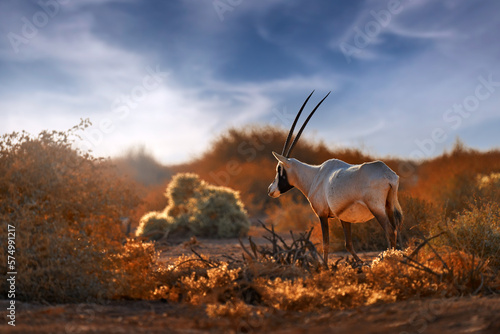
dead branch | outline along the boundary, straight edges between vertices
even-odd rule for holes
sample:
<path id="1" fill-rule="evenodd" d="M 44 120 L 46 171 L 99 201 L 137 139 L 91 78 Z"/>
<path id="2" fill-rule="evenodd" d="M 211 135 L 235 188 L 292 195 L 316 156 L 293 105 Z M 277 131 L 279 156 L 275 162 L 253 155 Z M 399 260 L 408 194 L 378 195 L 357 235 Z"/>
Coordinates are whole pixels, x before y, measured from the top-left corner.
<path id="1" fill-rule="evenodd" d="M 447 232 L 442 232 L 438 234 L 426 239 L 418 246 L 417 247 L 408 257 L 411 258 L 417 254 L 420 250 L 422 248 L 432 240 L 446 233 Z"/>
<path id="2" fill-rule="evenodd" d="M 197 256 L 199 260 L 207 264 L 210 268 L 214 268 L 218 266 L 218 264 L 213 261 L 209 260 L 204 258 L 192 248 L 191 247 L 191 251 Z"/>
<path id="3" fill-rule="evenodd" d="M 309 270 L 313 268 L 316 269 L 322 264 L 324 265 L 324 261 L 317 251 L 316 247 L 310 240 L 313 228 L 306 232 L 301 233 L 297 236 L 291 230 L 290 232 L 293 242 L 289 245 L 280 235 L 275 232 L 274 227 L 268 228 L 260 219 L 259 222 L 269 234 L 262 237 L 269 241 L 271 245 L 258 247 L 249 236 L 251 251 L 246 248 L 240 240 L 240 244 L 245 252 L 254 260 L 258 258 L 272 260 L 281 265 L 297 265 Z"/>
<path id="4" fill-rule="evenodd" d="M 240 238 L 238 239 L 240 244 L 240 245 L 244 251 L 250 258 L 254 260 L 256 259 L 248 250 L 244 245 Z"/>

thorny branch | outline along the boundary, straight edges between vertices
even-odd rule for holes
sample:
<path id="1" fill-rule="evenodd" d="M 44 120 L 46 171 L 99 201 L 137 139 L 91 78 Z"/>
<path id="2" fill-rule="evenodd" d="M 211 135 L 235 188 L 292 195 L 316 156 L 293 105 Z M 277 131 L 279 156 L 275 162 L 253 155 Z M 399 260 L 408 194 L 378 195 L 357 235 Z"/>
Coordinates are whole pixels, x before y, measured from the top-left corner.
<path id="1" fill-rule="evenodd" d="M 272 260 L 279 264 L 297 264 L 307 269 L 317 269 L 322 263 L 323 259 L 319 254 L 315 246 L 310 240 L 313 228 L 311 228 L 308 232 L 300 233 L 298 237 L 290 231 L 293 240 L 290 246 L 284 239 L 284 238 L 275 232 L 274 227 L 268 228 L 260 219 L 259 222 L 262 226 L 270 235 L 265 236 L 263 237 L 271 243 L 271 247 L 261 246 L 257 246 L 250 236 L 248 239 L 251 250 L 249 250 L 240 239 L 240 244 L 243 250 L 252 260 L 263 259 Z"/>

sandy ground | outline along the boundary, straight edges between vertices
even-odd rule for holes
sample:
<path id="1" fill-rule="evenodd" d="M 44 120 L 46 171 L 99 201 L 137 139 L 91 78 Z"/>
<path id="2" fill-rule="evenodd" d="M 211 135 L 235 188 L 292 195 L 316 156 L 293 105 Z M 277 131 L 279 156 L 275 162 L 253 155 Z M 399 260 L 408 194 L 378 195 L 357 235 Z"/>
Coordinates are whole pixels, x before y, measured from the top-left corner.
<path id="1" fill-rule="evenodd" d="M 317 314 L 312 313 L 307 315 L 291 312 L 270 314 L 262 319 L 243 319 L 236 321 L 208 318 L 203 307 L 199 307 L 158 301 L 114 301 L 103 305 L 85 304 L 46 305 L 17 302 L 16 327 L 8 326 L 5 315 L 8 301 L 0 299 L 0 308 L 3 320 L 0 324 L 0 333 L 206 333 L 316 333 L 500 333 L 500 295 L 487 297 L 468 297 L 449 299 L 419 299 L 387 304 L 373 305 L 355 309 Z M 183 254 L 191 255 L 190 247 L 204 254 L 209 254 L 213 257 L 223 259 L 223 255 L 241 258 L 242 252 L 237 239 L 223 240 L 203 240 L 161 245 L 162 257 L 166 262 Z M 372 259 L 377 253 L 362 254 L 365 259 Z M 331 254 L 334 259 L 345 254 Z M 257 237 L 257 243 L 265 242 Z"/>

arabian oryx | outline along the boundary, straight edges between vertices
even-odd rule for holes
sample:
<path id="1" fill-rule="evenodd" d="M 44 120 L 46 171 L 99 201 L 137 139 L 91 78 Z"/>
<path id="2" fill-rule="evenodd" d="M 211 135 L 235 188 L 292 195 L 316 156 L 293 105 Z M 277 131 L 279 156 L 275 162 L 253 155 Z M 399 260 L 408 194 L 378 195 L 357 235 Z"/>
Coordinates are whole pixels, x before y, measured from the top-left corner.
<path id="1" fill-rule="evenodd" d="M 320 220 L 323 237 L 323 249 L 325 266 L 328 262 L 329 236 L 328 218 L 338 218 L 342 225 L 345 237 L 345 247 L 357 261 L 362 262 L 353 249 L 351 237 L 351 224 L 366 222 L 375 217 L 384 230 L 390 247 L 395 249 L 398 230 L 402 223 L 403 217 L 397 196 L 399 181 L 399 176 L 381 161 L 370 162 L 357 165 L 352 165 L 337 159 L 330 159 L 319 165 L 310 165 L 289 157 L 301 134 L 313 114 L 330 93 L 325 96 L 311 112 L 302 126 L 287 151 L 287 148 L 298 120 L 313 91 L 304 102 L 295 119 L 290 130 L 281 154 L 273 153 L 278 162 L 274 181 L 269 187 L 268 192 L 269 196 L 276 198 L 294 187 L 298 188 L 308 199 L 312 208 Z"/>

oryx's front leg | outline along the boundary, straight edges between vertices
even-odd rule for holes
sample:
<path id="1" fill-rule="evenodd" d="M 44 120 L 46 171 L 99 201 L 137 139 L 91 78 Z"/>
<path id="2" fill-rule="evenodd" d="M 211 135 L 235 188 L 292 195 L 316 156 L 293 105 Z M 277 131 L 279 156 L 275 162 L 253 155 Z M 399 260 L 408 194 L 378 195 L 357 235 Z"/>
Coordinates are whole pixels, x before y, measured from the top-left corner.
<path id="1" fill-rule="evenodd" d="M 358 256 L 354 250 L 352 243 L 351 224 L 351 223 L 340 220 L 343 228 L 345 239 L 345 247 L 349 253 L 351 253 L 355 260 L 359 262 L 363 262 L 362 261 Z"/>
<path id="2" fill-rule="evenodd" d="M 328 217 L 319 217 L 320 219 L 321 226 L 323 238 L 323 253 L 325 266 L 328 266 L 328 262 L 329 242 L 329 230 Z"/>

